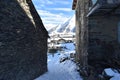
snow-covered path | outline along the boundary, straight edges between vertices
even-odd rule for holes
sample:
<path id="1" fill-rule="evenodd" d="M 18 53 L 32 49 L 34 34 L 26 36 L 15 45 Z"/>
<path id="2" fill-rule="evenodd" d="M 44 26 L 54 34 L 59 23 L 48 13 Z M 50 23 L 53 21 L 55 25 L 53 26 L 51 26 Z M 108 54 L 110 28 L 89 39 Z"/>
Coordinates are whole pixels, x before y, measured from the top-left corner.
<path id="1" fill-rule="evenodd" d="M 75 63 L 73 61 L 69 60 L 65 60 L 65 61 L 60 63 L 60 58 L 62 58 L 66 56 L 67 56 L 71 55 L 68 53 L 73 52 L 74 54 L 74 50 L 75 48 L 73 43 L 69 43 L 65 44 L 67 49 L 65 51 L 56 53 L 57 54 L 51 55 L 53 54 L 48 54 L 48 72 L 41 76 L 35 79 L 36 80 L 82 80 L 82 79 L 77 71 L 77 67 Z"/>
<path id="2" fill-rule="evenodd" d="M 74 47 L 73 43 L 67 43 L 66 45 L 65 43 L 66 49 L 64 51 L 56 53 L 57 54 L 51 55 L 53 54 L 48 54 L 48 72 L 41 76 L 35 79 L 36 80 L 83 80 L 80 76 L 78 72 L 77 73 L 77 68 L 76 64 L 72 61 L 71 62 L 71 58 L 66 60 L 65 61 L 60 63 L 60 58 L 67 57 L 71 56 L 70 55 L 70 53 L 75 53 L 74 49 L 76 48 Z M 111 76 L 112 77 L 108 80 L 120 80 L 120 73 L 115 70 L 114 72 L 112 69 L 113 68 L 106 68 L 105 70 L 106 74 Z"/>
<path id="3" fill-rule="evenodd" d="M 49 54 L 48 57 L 48 72 L 45 74 L 35 79 L 36 80 L 82 80 L 81 76 L 80 78 L 78 71 L 77 73 L 77 67 L 74 62 L 70 61 L 72 60 L 67 60 L 61 63 L 58 61 L 60 61 L 60 57 L 64 55 L 60 53 L 56 53 L 54 56 Z"/>

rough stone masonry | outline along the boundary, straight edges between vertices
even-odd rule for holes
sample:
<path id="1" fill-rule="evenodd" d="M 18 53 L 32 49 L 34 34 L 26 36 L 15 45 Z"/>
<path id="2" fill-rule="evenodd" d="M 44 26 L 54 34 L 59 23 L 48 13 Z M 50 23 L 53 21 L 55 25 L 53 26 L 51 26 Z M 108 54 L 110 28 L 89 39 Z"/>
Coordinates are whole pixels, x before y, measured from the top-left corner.
<path id="1" fill-rule="evenodd" d="M 38 14 L 37 13 L 31 0 L 0 0 L 0 80 L 32 80 L 47 71 L 47 43 L 48 33 L 44 27 L 44 26 Z"/>

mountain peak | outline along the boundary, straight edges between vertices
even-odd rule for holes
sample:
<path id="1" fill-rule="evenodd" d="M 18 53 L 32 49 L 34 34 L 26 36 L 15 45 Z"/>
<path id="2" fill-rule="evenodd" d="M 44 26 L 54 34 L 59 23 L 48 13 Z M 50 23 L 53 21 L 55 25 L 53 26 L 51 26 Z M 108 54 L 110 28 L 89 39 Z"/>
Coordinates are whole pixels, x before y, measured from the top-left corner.
<path id="1" fill-rule="evenodd" d="M 57 33 L 55 34 L 64 33 L 62 34 L 71 33 L 75 33 L 75 15 L 73 15 L 73 16 L 66 20 L 61 24 L 56 27 L 54 27 L 54 29 L 50 32 L 53 33 Z"/>

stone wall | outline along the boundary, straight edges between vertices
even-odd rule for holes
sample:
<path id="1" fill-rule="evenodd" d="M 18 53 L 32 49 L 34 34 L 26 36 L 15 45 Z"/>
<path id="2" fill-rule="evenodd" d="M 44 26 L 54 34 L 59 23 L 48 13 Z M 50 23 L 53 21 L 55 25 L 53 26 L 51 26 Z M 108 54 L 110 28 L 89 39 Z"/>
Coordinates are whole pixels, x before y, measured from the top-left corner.
<path id="1" fill-rule="evenodd" d="M 118 24 L 120 20 L 120 18 L 119 20 L 120 16 L 91 16 L 93 17 L 89 17 L 89 38 L 90 40 L 94 39 L 98 39 L 102 41 L 110 42 L 113 41 L 118 42 Z"/>
<path id="2" fill-rule="evenodd" d="M 90 65 L 94 66 L 99 64 L 100 66 L 100 64 L 105 67 L 106 65 L 110 67 L 111 67 L 115 64 L 113 64 L 111 66 L 107 64 L 112 64 L 110 63 L 114 61 L 111 60 L 115 60 L 116 57 L 114 56 L 119 55 L 116 53 L 119 53 L 118 48 L 119 50 L 118 35 L 118 25 L 120 20 L 120 16 L 118 15 L 108 15 L 106 16 L 95 16 L 89 17 L 89 46 L 88 50 L 89 56 L 88 55 L 89 60 L 88 60 Z"/>
<path id="3" fill-rule="evenodd" d="M 88 38 L 88 18 L 86 16 L 88 12 L 88 1 L 90 0 L 79 0 L 77 1 L 76 12 L 76 53 L 77 61 L 80 62 L 81 66 L 87 66 L 87 57 L 88 53 L 87 52 Z"/>
<path id="4" fill-rule="evenodd" d="M 34 7 L 31 1 L 32 0 L 0 0 L 0 80 L 32 80 L 47 71 L 47 41 L 48 35 L 41 20 Z"/>

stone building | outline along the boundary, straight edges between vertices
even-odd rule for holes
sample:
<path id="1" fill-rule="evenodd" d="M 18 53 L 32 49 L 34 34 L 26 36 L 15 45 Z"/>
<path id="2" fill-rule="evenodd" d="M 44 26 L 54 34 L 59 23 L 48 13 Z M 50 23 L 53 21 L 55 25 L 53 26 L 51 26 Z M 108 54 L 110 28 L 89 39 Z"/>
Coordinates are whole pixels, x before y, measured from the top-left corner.
<path id="1" fill-rule="evenodd" d="M 120 62 L 119 58 L 120 58 L 120 21 L 120 0 L 73 0 L 73 2 L 72 9 L 75 10 L 76 14 L 76 26 L 77 30 L 76 33 L 77 37 L 76 44 L 76 52 L 78 57 L 78 61 L 80 61 L 82 66 L 90 65 L 95 67 L 99 66 L 106 67 L 113 67 L 117 66 L 118 68 Z M 111 64 L 113 65 L 110 65 Z"/>
<path id="2" fill-rule="evenodd" d="M 47 71 L 47 43 L 48 33 L 44 27 L 44 26 L 31 0 L 0 0 L 0 80 L 32 80 L 39 76 L 45 72 Z"/>
<path id="3" fill-rule="evenodd" d="M 75 10 L 76 18 L 76 51 L 77 55 L 76 56 L 76 60 L 80 62 L 82 66 L 85 66 L 83 67 L 87 66 L 87 57 L 88 51 L 87 53 L 88 38 L 88 18 L 86 16 L 88 12 L 88 1 L 90 0 L 73 0 L 73 2 L 72 9 Z"/>

